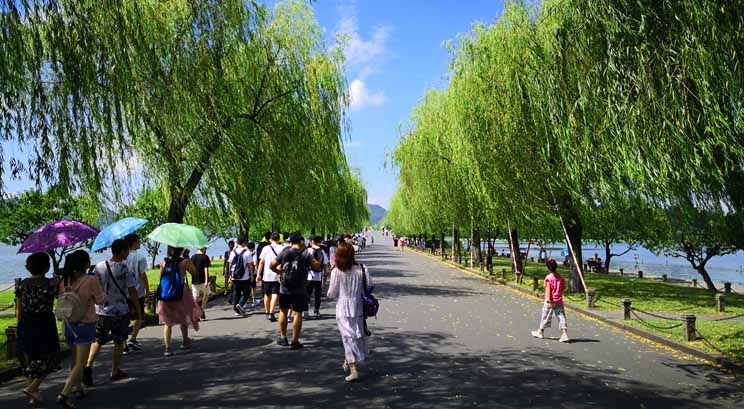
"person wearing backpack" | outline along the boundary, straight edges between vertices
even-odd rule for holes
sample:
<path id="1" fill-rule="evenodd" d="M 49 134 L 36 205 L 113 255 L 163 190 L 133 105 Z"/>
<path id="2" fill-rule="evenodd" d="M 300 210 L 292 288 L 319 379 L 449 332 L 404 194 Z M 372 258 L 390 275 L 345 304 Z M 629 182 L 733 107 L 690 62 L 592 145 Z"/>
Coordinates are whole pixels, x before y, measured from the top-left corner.
<path id="1" fill-rule="evenodd" d="M 304 346 L 299 341 L 302 328 L 302 314 L 308 310 L 307 277 L 310 269 L 319 270 L 321 266 L 320 262 L 314 258 L 312 253 L 305 248 L 304 238 L 300 235 L 290 235 L 290 247 L 285 248 L 271 263 L 270 268 L 280 276 L 280 291 L 279 295 L 280 315 L 279 319 L 280 335 L 277 344 L 283 346 L 291 346 L 291 349 L 300 349 Z M 291 308 L 293 316 L 293 341 L 289 343 L 287 337 L 288 313 Z"/>
<path id="2" fill-rule="evenodd" d="M 41 252 L 30 255 L 26 260 L 26 268 L 32 277 L 24 279 L 16 289 L 16 308 L 19 360 L 23 369 L 23 373 L 27 380 L 27 387 L 22 391 L 34 404 L 41 401 L 39 388 L 45 377 L 51 373 L 60 369 L 60 349 L 53 307 L 60 278 L 49 279 L 44 276 L 50 270 L 50 259 L 48 254 Z"/>
<path id="3" fill-rule="evenodd" d="M 280 237 L 279 233 L 275 232 L 270 235 L 270 244 L 263 247 L 259 255 L 258 274 L 257 281 L 261 283 L 264 300 L 264 304 L 266 319 L 273 322 L 277 321 L 274 314 L 278 300 L 280 287 L 278 274 L 272 270 L 271 265 L 280 252 L 285 248 L 280 243 Z"/>
<path id="4" fill-rule="evenodd" d="M 233 308 L 235 312 L 235 316 L 245 316 L 247 304 L 250 296 L 250 281 L 253 274 L 253 253 L 247 247 L 247 241 L 245 237 L 239 237 L 237 240 L 237 248 L 234 250 L 235 254 L 232 259 L 231 272 L 231 279 L 233 283 L 233 296 L 232 300 Z"/>
<path id="5" fill-rule="evenodd" d="M 314 315 L 315 319 L 319 319 L 320 315 L 321 295 L 323 284 L 325 280 L 325 268 L 328 264 L 328 259 L 324 251 L 320 246 L 322 242 L 322 238 L 318 236 L 313 236 L 311 239 L 310 246 L 313 256 L 321 265 L 320 269 L 316 270 L 310 269 L 308 272 L 308 282 L 307 286 L 308 292 L 308 298 L 312 297 L 314 293 Z"/>
<path id="6" fill-rule="evenodd" d="M 65 264 L 62 271 L 63 281 L 59 287 L 59 297 L 55 313 L 58 319 L 63 319 L 63 330 L 65 341 L 68 345 L 72 353 L 72 366 L 63 388 L 57 398 L 58 403 L 66 408 L 75 407 L 69 402 L 71 396 L 77 399 L 83 398 L 86 394 L 81 382 L 83 371 L 89 355 L 91 344 L 96 340 L 96 320 L 95 305 L 103 303 L 104 297 L 103 291 L 98 280 L 85 274 L 91 264 L 89 253 L 82 250 L 78 250 L 65 256 Z"/>
<path id="7" fill-rule="evenodd" d="M 114 343 L 114 350 L 112 354 L 112 367 L 110 381 L 117 381 L 129 377 L 126 373 L 120 369 L 124 346 L 128 336 L 128 330 L 130 319 L 138 319 L 140 308 L 136 288 L 136 278 L 130 274 L 125 264 L 129 253 L 129 247 L 123 239 L 116 239 L 111 246 L 112 257 L 108 260 L 102 261 L 95 266 L 95 274 L 104 293 L 103 302 L 95 307 L 97 317 L 96 328 L 96 341 L 92 344 L 87 364 L 83 371 L 83 384 L 87 386 L 93 386 L 93 365 L 101 347 L 112 339 Z"/>
<path id="8" fill-rule="evenodd" d="M 372 280 L 366 268 L 355 261 L 355 252 L 353 246 L 345 241 L 338 244 L 336 255 L 336 266 L 332 271 L 327 297 L 337 298 L 336 309 L 336 319 L 344 348 L 345 358 L 341 368 L 350 374 L 344 379 L 349 382 L 359 379 L 358 366 L 364 362 L 369 354 L 367 340 L 369 335 L 365 325 L 364 299 L 363 292 L 372 286 Z"/>
<path id="9" fill-rule="evenodd" d="M 188 337 L 188 328 L 191 324 L 197 332 L 199 328 L 199 320 L 202 314 L 201 308 L 197 305 L 186 281 L 186 273 L 194 274 L 197 270 L 191 260 L 181 258 L 182 249 L 168 246 L 168 257 L 162 261 L 157 294 L 159 300 L 157 309 L 160 323 L 164 326 L 164 356 L 169 357 L 173 355 L 171 347 L 172 331 L 173 326 L 179 326 L 181 330 L 183 341 L 181 349 L 190 349 L 193 341 Z"/>

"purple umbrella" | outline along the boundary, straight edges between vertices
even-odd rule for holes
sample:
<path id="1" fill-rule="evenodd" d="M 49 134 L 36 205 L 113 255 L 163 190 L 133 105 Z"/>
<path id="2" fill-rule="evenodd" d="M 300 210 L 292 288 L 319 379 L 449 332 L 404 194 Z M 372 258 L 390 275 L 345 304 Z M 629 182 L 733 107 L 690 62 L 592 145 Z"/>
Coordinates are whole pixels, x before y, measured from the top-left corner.
<path id="1" fill-rule="evenodd" d="M 41 227 L 25 239 L 18 253 L 27 253 L 44 252 L 52 249 L 71 246 L 85 240 L 95 237 L 100 232 L 95 228 L 82 222 L 71 220 L 58 220 Z"/>

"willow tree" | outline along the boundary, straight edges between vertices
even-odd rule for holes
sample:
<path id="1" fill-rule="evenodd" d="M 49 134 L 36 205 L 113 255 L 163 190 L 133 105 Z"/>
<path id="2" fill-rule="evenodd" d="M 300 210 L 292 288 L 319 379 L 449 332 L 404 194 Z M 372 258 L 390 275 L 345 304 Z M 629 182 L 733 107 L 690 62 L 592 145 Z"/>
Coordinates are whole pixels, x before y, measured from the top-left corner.
<path id="1" fill-rule="evenodd" d="M 114 170 L 131 162 L 133 157 L 145 164 L 144 174 L 169 188 L 168 221 L 182 221 L 191 198 L 199 187 L 205 195 L 220 191 L 219 183 L 226 176 L 294 160 L 311 147 L 337 140 L 345 108 L 345 84 L 337 54 L 328 53 L 320 31 L 307 4 L 297 1 L 278 4 L 272 11 L 256 3 L 237 0 L 219 1 L 113 1 L 106 8 L 90 2 L 52 1 L 27 3 L 2 1 L 3 37 L 2 60 L 11 61 L 1 73 L 4 109 L 2 120 L 3 138 L 33 145 L 35 149 L 29 161 L 30 174 L 38 180 L 53 180 L 72 188 L 83 186 L 102 192 L 114 178 Z M 274 153 L 267 164 L 254 162 L 249 150 L 269 146 Z M 239 189 L 251 188 L 248 175 L 240 180 Z M 319 132 L 309 130 L 320 123 L 328 125 Z"/>
<path id="2" fill-rule="evenodd" d="M 584 1 L 564 2 L 563 25 L 571 35 L 568 39 L 574 52 L 571 60 L 580 76 L 582 86 L 577 98 L 578 104 L 600 106 L 601 121 L 597 121 L 593 131 L 566 137 L 564 144 L 573 147 L 560 153 L 563 160 L 570 160 L 570 173 L 584 180 L 591 180 L 597 191 L 610 193 L 619 189 L 628 189 L 647 195 L 647 200 L 691 198 L 696 206 L 740 213 L 744 206 L 744 124 L 741 120 L 744 86 L 744 20 L 741 13 L 744 1 L 714 2 L 700 0 L 669 2 Z M 594 166 L 582 166 L 588 161 Z"/>

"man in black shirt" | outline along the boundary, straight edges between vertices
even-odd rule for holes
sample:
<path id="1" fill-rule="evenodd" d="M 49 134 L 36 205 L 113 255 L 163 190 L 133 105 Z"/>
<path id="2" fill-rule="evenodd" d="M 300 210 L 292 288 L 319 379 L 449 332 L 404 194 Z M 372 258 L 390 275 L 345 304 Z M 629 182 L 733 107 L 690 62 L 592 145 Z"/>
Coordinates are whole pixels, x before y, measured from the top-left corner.
<path id="1" fill-rule="evenodd" d="M 201 304 L 202 312 L 202 320 L 207 320 L 204 312 L 207 307 L 209 292 L 209 268 L 211 265 L 210 257 L 206 253 L 207 249 L 205 247 L 197 250 L 197 253 L 192 256 L 191 260 L 194 264 L 196 268 L 196 272 L 192 276 L 192 293 L 197 304 L 199 303 L 200 290 L 203 290 L 203 296 Z"/>
<path id="2" fill-rule="evenodd" d="M 280 310 L 279 324 L 280 328 L 280 337 L 277 343 L 283 346 L 291 346 L 291 349 L 299 349 L 303 347 L 299 340 L 302 328 L 302 313 L 308 310 L 307 277 L 309 269 L 320 270 L 321 262 L 315 259 L 312 253 L 307 250 L 303 237 L 295 234 L 290 237 L 291 246 L 284 249 L 270 264 L 270 268 L 280 276 L 280 292 L 279 296 Z M 288 313 L 291 308 L 293 316 L 293 339 L 290 345 L 287 339 Z"/>

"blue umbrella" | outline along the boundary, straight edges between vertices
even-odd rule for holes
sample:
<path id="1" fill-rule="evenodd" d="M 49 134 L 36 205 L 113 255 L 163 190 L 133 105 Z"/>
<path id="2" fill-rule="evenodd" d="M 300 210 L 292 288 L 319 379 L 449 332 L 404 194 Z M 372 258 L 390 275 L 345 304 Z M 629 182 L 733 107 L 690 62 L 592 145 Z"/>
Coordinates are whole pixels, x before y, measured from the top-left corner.
<path id="1" fill-rule="evenodd" d="M 570 253 L 569 249 L 565 249 L 561 251 L 561 256 L 564 257 L 568 256 Z"/>
<path id="2" fill-rule="evenodd" d="M 120 220 L 109 225 L 99 233 L 94 242 L 90 250 L 94 252 L 110 246 L 114 240 L 121 238 L 137 230 L 149 221 L 145 219 L 128 217 Z"/>

